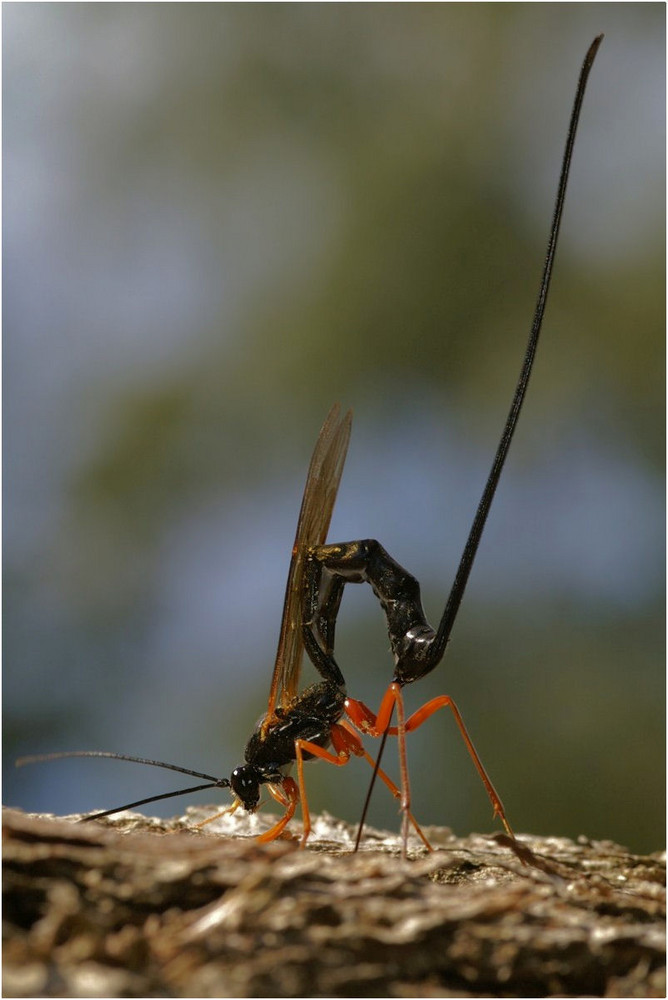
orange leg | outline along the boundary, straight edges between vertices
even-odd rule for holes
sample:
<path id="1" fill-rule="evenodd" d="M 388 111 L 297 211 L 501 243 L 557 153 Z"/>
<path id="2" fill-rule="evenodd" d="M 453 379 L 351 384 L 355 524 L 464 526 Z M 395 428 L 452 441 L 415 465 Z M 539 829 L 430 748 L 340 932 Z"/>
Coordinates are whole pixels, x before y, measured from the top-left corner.
<path id="1" fill-rule="evenodd" d="M 286 794 L 284 797 L 276 786 L 268 786 L 271 794 L 281 804 L 286 806 L 286 811 L 283 817 L 271 828 L 257 838 L 258 842 L 263 843 L 268 843 L 279 837 L 294 815 L 297 803 L 300 797 L 299 789 L 292 778 L 287 777 L 283 780 L 282 787 Z"/>
<path id="2" fill-rule="evenodd" d="M 456 705 L 450 696 L 442 695 L 430 700 L 406 720 L 404 719 L 403 698 L 400 685 L 393 682 L 386 692 L 376 715 L 363 703 L 349 698 L 346 703 L 346 712 L 357 727 L 362 731 L 374 737 L 380 737 L 388 728 L 394 707 L 397 707 L 398 725 L 389 727 L 389 734 L 398 736 L 402 787 L 402 809 L 406 812 L 410 804 L 410 795 L 406 763 L 405 734 L 418 728 L 432 715 L 441 708 L 449 707 L 452 712 L 460 732 L 493 806 L 494 816 L 499 818 L 511 839 L 515 840 L 514 834 L 506 818 L 502 802 L 485 769 L 465 726 L 463 719 Z"/>
<path id="3" fill-rule="evenodd" d="M 258 837 L 260 841 L 267 842 L 277 838 L 294 814 L 299 796 L 297 787 L 292 779 L 286 778 L 284 784 L 287 788 L 287 795 L 283 793 L 278 786 L 267 784 L 270 793 L 279 804 L 286 808 L 286 815 L 268 831 Z M 234 813 L 242 804 L 240 799 L 235 798 L 231 805 L 194 825 L 191 829 L 199 829 L 224 815 Z"/>
<path id="4" fill-rule="evenodd" d="M 288 794 L 284 794 L 278 786 L 268 785 L 268 789 L 276 801 L 286 808 L 286 814 L 269 830 L 257 838 L 262 842 L 268 842 L 278 837 L 294 814 L 299 797 L 299 793 L 297 787 L 292 779 L 286 778 L 283 784 Z M 193 829 L 199 829 L 224 815 L 234 813 L 241 805 L 241 801 L 235 798 L 231 805 L 202 821 L 194 825 Z"/>
<path id="5" fill-rule="evenodd" d="M 284 807 L 287 807 L 289 803 L 289 797 L 283 794 L 280 786 L 268 783 L 267 788 L 274 800 Z"/>
<path id="6" fill-rule="evenodd" d="M 331 726 L 331 739 L 334 752 L 309 741 L 298 739 L 295 743 L 299 789 L 302 804 L 303 832 L 300 845 L 304 846 L 311 831 L 311 824 L 304 779 L 304 752 L 339 767 L 348 764 L 351 754 L 365 758 L 373 769 L 375 762 L 365 750 L 357 734 L 345 721 Z M 410 811 L 408 803 L 405 810 L 406 822 L 411 822 L 427 849 L 431 850 L 431 846 Z M 396 798 L 402 798 L 402 793 L 383 770 L 379 768 L 378 775 Z"/>
<path id="7" fill-rule="evenodd" d="M 417 821 L 410 810 L 409 803 L 404 811 L 402 792 L 381 767 L 377 771 L 378 776 L 384 783 L 396 799 L 401 801 L 401 808 L 408 820 L 413 826 L 415 831 L 429 851 L 433 850 Z M 339 725 L 347 730 L 355 739 L 359 747 L 359 751 L 353 751 L 366 760 L 374 770 L 376 766 L 376 763 L 363 747 L 358 736 L 347 721 L 343 720 Z"/>
<path id="8" fill-rule="evenodd" d="M 219 812 L 208 818 L 195 824 L 191 829 L 199 829 L 221 817 L 221 816 L 233 813 L 240 807 L 241 803 L 239 799 L 235 799 L 232 804 Z"/>
<path id="9" fill-rule="evenodd" d="M 299 739 L 295 741 L 298 780 L 302 804 L 303 830 L 301 845 L 305 844 L 311 830 L 310 814 L 307 800 L 303 769 L 304 765 L 304 752 L 308 753 L 317 758 L 338 766 L 343 766 L 347 764 L 352 753 L 358 756 L 364 756 L 364 751 L 357 734 L 336 723 L 331 726 L 330 734 L 334 753 L 310 741 Z"/>

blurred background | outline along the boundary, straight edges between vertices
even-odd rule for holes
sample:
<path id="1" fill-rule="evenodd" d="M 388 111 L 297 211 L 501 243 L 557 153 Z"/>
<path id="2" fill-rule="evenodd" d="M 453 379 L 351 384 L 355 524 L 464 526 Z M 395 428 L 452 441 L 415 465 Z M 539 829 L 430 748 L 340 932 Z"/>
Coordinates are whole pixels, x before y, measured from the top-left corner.
<path id="1" fill-rule="evenodd" d="M 179 786 L 169 773 L 111 761 L 65 761 L 15 770 L 18 754 L 73 749 L 121 750 L 228 776 L 266 704 L 290 553 L 307 465 L 321 423 L 333 400 L 355 409 L 353 437 L 329 540 L 375 537 L 419 579 L 431 621 L 440 616 L 508 408 L 536 299 L 566 129 L 581 61 L 594 34 L 606 32 L 583 109 L 551 298 L 532 385 L 447 657 L 434 673 L 406 692 L 411 710 L 439 692 L 454 696 L 518 832 L 612 838 L 639 852 L 660 848 L 664 839 L 664 454 L 665 11 L 662 4 L 110 4 L 8 4 L 4 9 L 4 803 L 57 813 L 104 808 Z M 422 822 L 449 825 L 459 834 L 495 829 L 488 801 L 449 716 L 439 713 L 409 739 L 414 811 Z M 369 588 L 349 587 L 342 606 L 336 651 L 351 694 L 376 707 L 393 672 L 382 615 Z M 312 806 L 355 821 L 370 777 L 363 761 L 342 770 L 314 763 L 306 774 Z M 370 821 L 399 829 L 394 802 L 378 788 Z M 185 807 L 173 801 L 154 808 L 167 816 Z"/>

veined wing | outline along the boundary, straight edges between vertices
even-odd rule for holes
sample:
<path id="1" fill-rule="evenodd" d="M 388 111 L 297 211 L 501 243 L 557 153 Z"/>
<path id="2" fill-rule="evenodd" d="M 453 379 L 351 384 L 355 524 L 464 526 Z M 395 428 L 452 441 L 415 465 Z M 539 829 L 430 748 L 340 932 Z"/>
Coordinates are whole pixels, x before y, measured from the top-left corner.
<path id="1" fill-rule="evenodd" d="M 325 543 L 344 465 L 351 431 L 352 414 L 350 410 L 341 418 L 340 407 L 337 402 L 331 408 L 320 431 L 310 462 L 301 505 L 286 587 L 279 641 L 269 697 L 268 720 L 273 717 L 278 697 L 284 707 L 296 693 L 303 654 L 302 625 L 303 582 L 306 555 L 309 549 Z"/>

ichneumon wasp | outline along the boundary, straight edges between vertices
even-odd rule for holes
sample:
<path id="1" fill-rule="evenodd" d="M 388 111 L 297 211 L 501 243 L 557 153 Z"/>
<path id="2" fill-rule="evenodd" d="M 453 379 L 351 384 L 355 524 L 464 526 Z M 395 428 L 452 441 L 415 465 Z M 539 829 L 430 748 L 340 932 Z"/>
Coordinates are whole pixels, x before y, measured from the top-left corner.
<path id="1" fill-rule="evenodd" d="M 516 842 L 499 798 L 478 756 L 456 705 L 447 694 L 431 699 L 406 720 L 401 689 L 430 673 L 444 656 L 522 406 L 534 360 L 551 279 L 574 142 L 588 76 L 603 35 L 592 41 L 582 66 L 570 120 L 543 272 L 529 339 L 511 405 L 491 469 L 438 628 L 431 628 L 423 612 L 418 582 L 374 540 L 325 544 L 351 432 L 351 412 L 342 415 L 338 405 L 332 407 L 321 429 L 308 470 L 286 586 L 279 642 L 266 713 L 245 747 L 245 761 L 225 779 L 164 762 L 113 752 L 79 751 L 24 757 L 17 764 L 69 757 L 103 757 L 148 764 L 204 780 L 202 784 L 146 798 L 87 816 L 87 821 L 160 800 L 210 788 L 230 788 L 235 799 L 227 812 L 241 807 L 255 812 L 263 784 L 285 810 L 281 819 L 258 839 L 266 843 L 282 834 L 301 801 L 304 845 L 311 829 L 304 779 L 304 761 L 321 759 L 340 766 L 347 763 L 352 755 L 364 757 L 374 769 L 358 833 L 358 843 L 376 775 L 402 803 L 404 846 L 410 823 L 429 847 L 411 812 L 405 737 L 441 708 L 450 709 L 489 797 L 513 846 Z M 346 583 L 369 583 L 384 612 L 395 665 L 393 677 L 376 713 L 347 695 L 345 679 L 334 657 L 335 624 Z M 398 788 L 378 765 L 388 736 L 397 736 L 402 787 Z M 322 679 L 298 693 L 304 649 Z M 382 738 L 375 764 L 361 742 L 360 733 Z M 296 765 L 297 781 L 288 773 Z M 391 724 L 396 709 L 397 725 Z"/>

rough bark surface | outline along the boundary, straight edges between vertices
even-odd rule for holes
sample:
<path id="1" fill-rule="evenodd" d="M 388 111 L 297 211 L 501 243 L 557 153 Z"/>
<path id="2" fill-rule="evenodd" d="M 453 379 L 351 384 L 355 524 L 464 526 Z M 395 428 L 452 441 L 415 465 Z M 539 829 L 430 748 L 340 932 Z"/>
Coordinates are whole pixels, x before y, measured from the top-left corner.
<path id="1" fill-rule="evenodd" d="M 524 837 L 529 863 L 524 865 L 501 838 L 456 838 L 443 828 L 426 829 L 435 849 L 431 854 L 411 841 L 408 859 L 403 859 L 398 837 L 368 830 L 361 853 L 351 855 L 352 829 L 328 816 L 317 817 L 307 850 L 291 839 L 260 846 L 252 835 L 267 827 L 267 818 L 230 815 L 195 832 L 186 828 L 214 812 L 199 808 L 167 822 L 126 813 L 89 823 L 4 811 L 4 997 L 532 997 L 555 996 L 657 997 L 665 996 L 665 868 L 663 855 L 636 857 L 611 842 Z"/>

